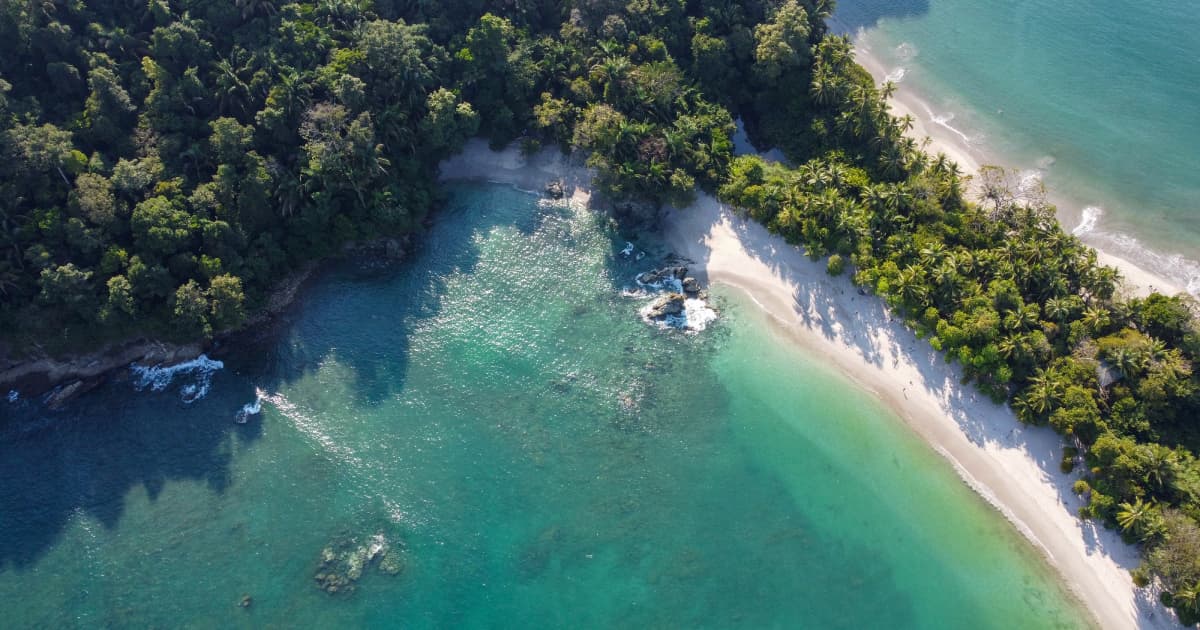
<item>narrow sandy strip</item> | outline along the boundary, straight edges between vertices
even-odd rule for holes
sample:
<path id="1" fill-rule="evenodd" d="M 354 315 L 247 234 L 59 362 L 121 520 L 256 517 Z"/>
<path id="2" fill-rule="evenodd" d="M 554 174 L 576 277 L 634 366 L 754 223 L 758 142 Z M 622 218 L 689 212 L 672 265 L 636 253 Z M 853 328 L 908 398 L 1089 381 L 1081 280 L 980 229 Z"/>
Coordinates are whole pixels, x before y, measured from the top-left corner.
<path id="1" fill-rule="evenodd" d="M 743 219 L 711 197 L 702 195 L 692 207 L 668 212 L 663 232 L 671 248 L 695 261 L 693 272 L 743 291 L 807 351 L 830 362 L 857 383 L 883 400 L 935 449 L 954 465 L 963 479 L 1010 520 L 1042 552 L 1104 628 L 1178 628 L 1174 618 L 1149 592 L 1135 588 L 1128 572 L 1139 563 L 1138 552 L 1112 532 L 1075 516 L 1083 501 L 1070 491 L 1074 478 L 1059 472 L 1063 440 L 1049 428 L 1024 427 L 1007 407 L 995 405 L 969 387 L 960 385 L 961 372 L 891 316 L 879 298 L 860 295 L 847 277 L 828 277 L 823 261 L 814 262 L 758 224 Z M 482 141 L 473 141 L 464 152 L 442 164 L 442 179 L 481 179 L 541 192 L 552 181 L 562 182 L 568 195 L 580 202 L 588 201 L 590 173 L 553 150 L 523 157 L 515 148 L 493 153 Z"/>
<path id="2" fill-rule="evenodd" d="M 1140 562 L 1136 549 L 1123 543 L 1117 534 L 1075 516 L 1084 502 L 1070 490 L 1074 479 L 1059 470 L 1063 441 L 1049 427 L 1024 427 L 1006 406 L 995 405 L 970 387 L 960 385 L 961 371 L 891 316 L 878 297 L 860 295 L 849 279 L 828 277 L 823 262 L 813 262 L 756 223 L 742 219 L 709 196 L 689 208 L 669 213 L 665 232 L 671 246 L 707 271 L 708 281 L 730 285 L 744 291 L 776 320 L 802 347 L 841 369 L 846 375 L 883 400 L 940 453 L 955 465 L 963 479 L 998 509 L 1043 552 L 1074 593 L 1092 610 L 1104 628 L 1175 628 L 1171 615 L 1148 593 L 1135 588 L 1128 572 Z"/>
<path id="3" fill-rule="evenodd" d="M 908 135 L 922 142 L 929 140 L 925 150 L 932 154 L 943 153 L 960 167 L 965 174 L 975 175 L 982 165 L 999 163 L 989 156 L 983 154 L 979 148 L 968 143 L 957 130 L 937 122 L 929 106 L 910 90 L 904 88 L 902 83 L 888 103 L 894 116 L 901 117 L 908 115 L 912 117 L 913 126 Z M 1123 275 L 1125 295 L 1144 297 L 1152 291 L 1173 295 L 1185 291 L 1184 287 L 1177 282 L 1150 271 L 1125 258 L 1098 248 L 1093 243 L 1087 243 L 1097 249 L 1099 263 L 1114 267 Z M 878 80 L 888 75 L 888 69 L 865 49 L 858 45 L 855 49 L 856 60 Z M 1066 205 L 1051 192 L 1050 200 L 1061 207 Z M 1071 218 L 1060 211 L 1060 221 Z M 1067 232 L 1071 230 L 1070 225 L 1064 225 Z M 1008 167 L 1012 165 L 998 164 Z"/>

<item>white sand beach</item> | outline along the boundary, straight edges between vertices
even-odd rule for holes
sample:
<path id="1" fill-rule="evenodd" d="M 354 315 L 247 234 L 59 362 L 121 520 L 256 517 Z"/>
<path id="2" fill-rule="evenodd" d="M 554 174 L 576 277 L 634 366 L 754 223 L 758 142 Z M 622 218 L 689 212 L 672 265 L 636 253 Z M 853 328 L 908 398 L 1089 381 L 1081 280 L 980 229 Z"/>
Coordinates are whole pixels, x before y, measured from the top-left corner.
<path id="1" fill-rule="evenodd" d="M 676 252 L 694 261 L 693 272 L 706 281 L 739 288 L 771 315 L 781 331 L 809 352 L 821 357 L 885 402 L 937 451 L 953 463 L 963 480 L 1005 515 L 1045 556 L 1104 628 L 1173 628 L 1178 624 L 1152 593 L 1134 587 L 1129 572 L 1139 561 L 1137 550 L 1097 524 L 1076 517 L 1083 501 L 1070 490 L 1075 477 L 1059 472 L 1063 441 L 1050 428 L 1024 427 L 1007 407 L 994 404 L 968 386 L 960 385 L 961 372 L 891 316 L 880 298 L 860 295 L 848 277 L 830 278 L 822 261 L 810 261 L 802 252 L 710 197 L 702 194 L 691 208 L 669 210 L 663 224 L 666 239 Z M 482 179 L 539 191 L 552 181 L 561 181 L 574 200 L 588 202 L 590 173 L 554 150 L 524 157 L 513 148 L 494 153 L 481 141 L 473 141 L 464 152 L 442 164 L 442 179 Z"/>
<path id="2" fill-rule="evenodd" d="M 1013 168 L 1019 165 L 1004 164 L 983 153 L 979 147 L 971 145 L 952 127 L 939 123 L 930 109 L 919 97 L 901 84 L 889 102 L 893 115 L 898 117 L 911 116 L 914 124 L 908 135 L 927 144 L 924 149 L 931 154 L 943 153 L 960 167 L 963 173 L 974 176 L 985 165 L 995 165 Z M 1143 297 L 1155 291 L 1168 295 L 1174 295 L 1184 291 L 1185 287 L 1173 280 L 1152 272 L 1121 256 L 1097 248 L 1099 263 L 1114 267 L 1122 274 L 1124 295 Z M 879 81 L 888 74 L 887 68 L 862 47 L 855 47 L 855 59 Z M 1062 208 L 1065 204 L 1050 190 L 1049 200 Z M 1078 221 L 1078 217 L 1070 217 L 1059 211 L 1060 221 Z M 1071 231 L 1070 223 L 1064 223 L 1064 230 Z"/>

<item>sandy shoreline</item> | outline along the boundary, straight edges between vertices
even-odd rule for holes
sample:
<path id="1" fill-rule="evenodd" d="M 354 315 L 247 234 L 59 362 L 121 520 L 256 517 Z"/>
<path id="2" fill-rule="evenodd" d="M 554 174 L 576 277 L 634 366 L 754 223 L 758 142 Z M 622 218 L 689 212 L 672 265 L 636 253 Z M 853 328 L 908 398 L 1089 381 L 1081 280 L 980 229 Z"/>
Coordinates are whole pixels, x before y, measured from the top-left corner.
<path id="1" fill-rule="evenodd" d="M 953 129 L 937 122 L 928 106 L 915 94 L 901 83 L 889 103 L 894 115 L 900 117 L 911 115 L 914 122 L 909 135 L 921 141 L 928 139 L 927 152 L 934 154 L 941 152 L 958 164 L 965 174 L 976 174 L 983 165 L 996 164 L 1012 168 L 1013 165 L 1001 163 L 980 152 L 978 148 L 970 145 Z M 1185 292 L 1185 287 L 1177 281 L 1151 271 L 1124 257 L 1098 247 L 1090 241 L 1088 245 L 1096 249 L 1101 264 L 1118 268 L 1125 282 L 1123 288 L 1126 295 L 1144 297 L 1154 290 L 1169 295 Z M 860 46 L 855 46 L 855 60 L 880 82 L 882 77 L 888 76 L 889 70 L 867 50 Z M 1071 232 L 1073 224 L 1078 224 L 1079 216 L 1065 216 L 1066 212 L 1060 210 L 1059 219 L 1067 232 Z M 1050 191 L 1050 200 L 1062 209 L 1066 205 Z"/>
<path id="2" fill-rule="evenodd" d="M 1175 627 L 1170 615 L 1149 593 L 1135 589 L 1128 571 L 1139 563 L 1137 549 L 1123 543 L 1117 534 L 1075 516 L 1084 502 L 1070 491 L 1074 478 L 1058 471 L 1064 441 L 1049 428 L 1023 426 L 1008 407 L 995 405 L 972 388 L 960 385 L 961 371 L 891 316 L 879 298 L 860 295 L 847 277 L 829 278 L 822 261 L 814 262 L 752 221 L 743 220 L 713 198 L 704 197 L 694 206 L 670 213 L 666 225 L 668 241 L 678 252 L 702 264 L 710 281 L 741 288 L 805 349 L 837 366 L 842 372 L 884 401 L 935 449 L 952 462 L 964 480 L 1005 515 L 1044 554 L 1074 592 L 1106 628 Z"/>
<path id="3" fill-rule="evenodd" d="M 936 450 L 952 462 L 964 480 L 999 510 L 1044 553 L 1069 587 L 1106 628 L 1177 628 L 1172 616 L 1146 591 L 1135 589 L 1128 571 L 1140 562 L 1136 549 L 1123 543 L 1116 533 L 1076 518 L 1082 500 L 1070 492 L 1074 478 L 1058 471 L 1063 440 L 1049 428 L 1024 427 L 1007 407 L 994 405 L 971 388 L 960 385 L 960 371 L 892 317 L 879 298 L 859 295 L 848 277 L 832 278 L 826 274 L 824 261 L 814 262 L 754 222 L 744 220 L 713 198 L 702 194 L 691 208 L 667 212 L 663 234 L 675 251 L 696 261 L 692 272 L 741 290 L 763 308 L 800 347 L 823 358 L 885 402 Z M 492 153 L 483 141 L 473 141 L 464 152 L 442 164 L 442 179 L 481 179 L 541 192 L 550 181 L 561 181 L 574 200 L 588 201 L 590 174 L 557 152 L 547 151 L 526 158 L 513 149 Z"/>

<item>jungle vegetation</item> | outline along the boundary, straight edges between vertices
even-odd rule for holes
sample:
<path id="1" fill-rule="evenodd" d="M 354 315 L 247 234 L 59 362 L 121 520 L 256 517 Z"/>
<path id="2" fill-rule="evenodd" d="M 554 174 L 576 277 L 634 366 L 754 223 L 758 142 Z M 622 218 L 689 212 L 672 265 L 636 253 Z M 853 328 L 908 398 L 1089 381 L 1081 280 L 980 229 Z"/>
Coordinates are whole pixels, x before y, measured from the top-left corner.
<path id="1" fill-rule="evenodd" d="M 883 300 L 995 401 L 1010 403 L 1025 423 L 1051 425 L 1071 442 L 1063 468 L 1086 464 L 1076 490 L 1090 498 L 1083 515 L 1117 528 L 1147 551 L 1137 579 L 1158 581 L 1185 623 L 1200 621 L 1200 438 L 1200 333 L 1191 299 L 1177 296 L 1123 297 L 1115 270 L 1097 265 L 1095 253 L 1061 229 L 1043 195 L 1020 190 L 1003 169 L 984 169 L 974 200 L 957 165 L 905 136 L 913 121 L 890 115 L 886 103 L 894 85 L 879 86 L 855 63 L 848 39 L 828 33 L 829 0 L 136 0 L 20 0 L 0 4 L 0 341 L 11 352 L 66 352 L 142 334 L 181 341 L 238 328 L 283 276 L 354 241 L 415 233 L 438 204 L 437 164 L 477 135 L 496 146 L 551 147 L 586 155 L 608 197 L 684 206 L 699 188 L 744 211 Z M 793 167 L 733 154 L 734 120 L 741 118 L 756 144 L 781 148 Z"/>

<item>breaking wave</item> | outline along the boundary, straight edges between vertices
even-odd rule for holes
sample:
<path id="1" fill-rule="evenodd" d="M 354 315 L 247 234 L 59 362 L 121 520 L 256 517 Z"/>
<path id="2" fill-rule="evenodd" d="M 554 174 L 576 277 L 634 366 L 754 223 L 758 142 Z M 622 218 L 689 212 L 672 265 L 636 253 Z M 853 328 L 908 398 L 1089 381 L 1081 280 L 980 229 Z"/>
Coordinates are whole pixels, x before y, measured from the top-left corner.
<path id="1" fill-rule="evenodd" d="M 206 396 L 211 388 L 212 377 L 215 372 L 224 368 L 223 362 L 211 359 L 203 354 L 193 360 L 170 366 L 145 366 L 134 363 L 130 368 L 134 378 L 134 386 L 136 390 L 141 391 L 149 387 L 151 391 L 164 391 L 179 377 L 188 377 L 188 382 L 180 386 L 179 391 L 182 402 L 189 404 Z"/>
<path id="2" fill-rule="evenodd" d="M 694 298 L 690 298 L 684 301 L 684 312 L 678 315 L 668 315 L 657 323 L 660 327 L 669 328 L 693 332 L 700 332 L 705 330 L 709 324 L 717 319 L 717 312 L 709 306 L 705 300 Z"/>
<path id="3" fill-rule="evenodd" d="M 1070 232 L 1076 236 L 1082 236 L 1093 232 L 1094 231 L 1103 212 L 1101 208 L 1094 206 L 1088 206 L 1083 209 L 1080 223 Z"/>
<path id="4" fill-rule="evenodd" d="M 261 413 L 261 404 L 265 393 L 260 389 L 256 389 L 256 397 L 254 401 L 246 404 L 239 410 L 235 416 L 235 421 L 240 424 L 244 424 L 252 417 Z"/>

